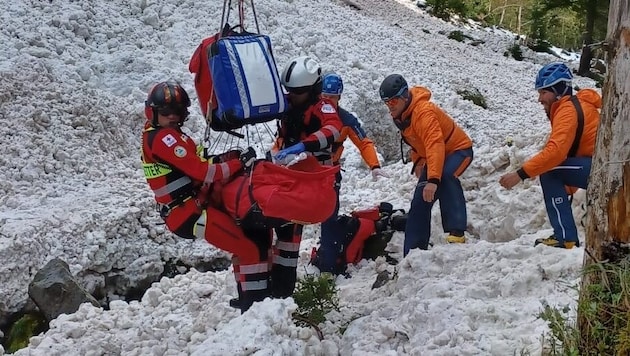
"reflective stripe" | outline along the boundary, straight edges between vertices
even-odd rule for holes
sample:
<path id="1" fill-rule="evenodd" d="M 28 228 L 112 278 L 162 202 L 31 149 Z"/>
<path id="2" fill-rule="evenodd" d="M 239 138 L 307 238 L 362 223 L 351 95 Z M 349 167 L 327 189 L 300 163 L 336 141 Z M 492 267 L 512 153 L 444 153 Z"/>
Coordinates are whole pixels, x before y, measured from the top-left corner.
<path id="1" fill-rule="evenodd" d="M 193 233 L 196 237 L 201 239 L 205 239 L 206 225 L 206 210 L 203 210 L 200 216 L 193 226 Z"/>
<path id="2" fill-rule="evenodd" d="M 275 264 L 281 265 L 287 267 L 297 267 L 298 258 L 286 258 L 281 256 L 275 255 L 274 256 L 273 260 Z"/>
<path id="3" fill-rule="evenodd" d="M 299 251 L 300 245 L 300 243 L 281 241 L 276 241 L 276 246 L 279 250 L 288 251 L 292 252 Z"/>
<path id="4" fill-rule="evenodd" d="M 223 179 L 227 179 L 230 178 L 230 171 L 229 166 L 226 162 L 220 164 L 223 176 Z"/>
<path id="5" fill-rule="evenodd" d="M 556 213 L 558 221 L 558 223 L 561 229 L 562 236 L 560 237 L 564 243 L 566 236 L 566 230 L 565 230 L 561 215 L 556 203 L 556 199 L 558 199 L 558 204 L 562 204 L 563 202 L 563 198 L 561 197 L 551 197 L 552 206 Z"/>
<path id="6" fill-rule="evenodd" d="M 572 170 L 579 170 L 583 169 L 583 166 L 577 165 L 578 166 L 559 165 L 561 166 L 557 166 L 549 170 L 559 170 L 563 169 Z"/>
<path id="7" fill-rule="evenodd" d="M 223 180 L 224 179 L 228 179 L 230 176 L 230 172 L 229 165 L 226 163 L 222 163 L 218 164 L 209 164 L 208 170 L 205 177 L 204 182 L 208 183 L 212 183 L 218 179 L 216 179 L 217 171 L 217 167 L 219 167 L 221 171 Z"/>
<path id="8" fill-rule="evenodd" d="M 240 282 L 241 287 L 243 291 L 260 290 L 264 290 L 268 288 L 268 284 L 267 280 L 263 280 L 259 281 L 244 281 Z"/>
<path id="9" fill-rule="evenodd" d="M 186 176 L 182 176 L 176 180 L 158 189 L 155 189 L 154 192 L 155 196 L 159 198 L 167 195 L 187 185 L 192 183 L 192 180 Z"/>
<path id="10" fill-rule="evenodd" d="M 332 134 L 335 142 L 336 141 L 337 141 L 341 135 L 341 132 L 331 125 L 327 125 L 322 128 L 323 129 L 328 129 Z"/>
<path id="11" fill-rule="evenodd" d="M 209 183 L 210 183 L 214 182 L 214 178 L 216 174 L 217 165 L 215 164 L 209 164 L 208 170 L 205 177 L 204 182 Z"/>
<path id="12" fill-rule="evenodd" d="M 234 47 L 236 45 L 233 43 L 224 43 L 224 48 L 229 58 L 229 62 L 232 72 L 231 74 L 234 75 L 234 81 L 230 83 L 236 85 L 239 96 L 238 98 L 241 104 L 243 110 L 244 118 L 250 118 L 250 107 L 248 101 L 248 95 L 245 86 L 246 78 L 243 78 L 240 65 L 239 67 L 240 59 L 238 56 Z"/>
<path id="13" fill-rule="evenodd" d="M 240 273 L 243 274 L 253 274 L 266 272 L 269 270 L 269 266 L 267 262 L 262 263 L 247 265 L 240 265 Z"/>
<path id="14" fill-rule="evenodd" d="M 328 140 L 325 134 L 320 131 L 318 131 L 313 134 L 317 137 L 320 147 L 321 148 L 323 148 L 328 146 Z"/>

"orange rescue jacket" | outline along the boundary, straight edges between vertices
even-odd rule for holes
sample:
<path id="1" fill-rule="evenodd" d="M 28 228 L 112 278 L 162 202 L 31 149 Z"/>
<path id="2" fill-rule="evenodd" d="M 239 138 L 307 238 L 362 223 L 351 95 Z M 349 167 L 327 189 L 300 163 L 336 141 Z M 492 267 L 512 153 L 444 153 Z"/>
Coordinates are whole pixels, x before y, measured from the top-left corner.
<path id="1" fill-rule="evenodd" d="M 562 163 L 567 158 L 575 137 L 578 125 L 576 109 L 567 94 L 552 104 L 549 117 L 551 124 L 551 134 L 546 144 L 542 150 L 523 164 L 519 172 L 520 177 L 535 177 L 546 172 Z M 599 110 L 602 105 L 602 97 L 593 89 L 584 89 L 577 92 L 576 96 L 580 103 L 584 116 L 584 127 L 576 155 L 578 157 L 592 157 L 594 150 L 600 117 Z"/>
<path id="2" fill-rule="evenodd" d="M 432 93 L 426 88 L 417 86 L 410 89 L 411 102 L 401 116 L 403 123 L 408 122 L 408 126 L 401 130 L 401 134 L 406 143 L 412 147 L 411 158 L 415 164 L 426 162 L 427 168 L 427 179 L 440 181 L 446 156 L 454 151 L 471 148 L 472 141 L 466 133 L 455 122 L 448 114 L 435 104 L 429 101 Z"/>

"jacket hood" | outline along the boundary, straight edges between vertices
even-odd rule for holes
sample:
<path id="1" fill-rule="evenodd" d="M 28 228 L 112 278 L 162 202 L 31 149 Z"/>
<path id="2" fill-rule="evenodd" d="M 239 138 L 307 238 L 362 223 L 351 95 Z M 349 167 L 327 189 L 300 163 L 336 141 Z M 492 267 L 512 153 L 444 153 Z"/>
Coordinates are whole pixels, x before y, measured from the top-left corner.
<path id="1" fill-rule="evenodd" d="M 412 97 L 412 105 L 418 101 L 428 101 L 431 99 L 431 95 L 432 95 L 430 90 L 424 87 L 419 86 L 415 86 L 410 89 L 410 93 Z"/>
<path id="2" fill-rule="evenodd" d="M 602 105 L 602 99 L 598 92 L 592 89 L 582 89 L 577 92 L 576 95 L 579 99 L 592 105 L 597 109 L 601 109 Z"/>

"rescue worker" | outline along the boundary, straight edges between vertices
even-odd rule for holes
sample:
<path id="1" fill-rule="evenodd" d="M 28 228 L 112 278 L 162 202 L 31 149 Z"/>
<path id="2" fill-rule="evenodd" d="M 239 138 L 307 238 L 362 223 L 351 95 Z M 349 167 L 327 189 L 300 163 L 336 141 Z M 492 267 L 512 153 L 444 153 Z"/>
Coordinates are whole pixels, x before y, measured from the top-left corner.
<path id="1" fill-rule="evenodd" d="M 181 237 L 189 239 L 203 238 L 211 244 L 236 256 L 240 264 L 240 273 L 238 273 L 241 311 L 246 311 L 254 301 L 260 301 L 271 294 L 268 284 L 269 274 L 269 265 L 268 258 L 271 241 L 270 231 L 249 231 L 245 233 L 236 225 L 233 219 L 221 210 L 219 205 L 211 201 L 210 196 L 214 186 L 242 172 L 243 168 L 252 165 L 256 156 L 253 148 L 236 155 L 231 152 L 222 157 L 215 157 L 216 163 L 198 156 L 196 143 L 180 129 L 189 115 L 188 108 L 191 102 L 187 93 L 181 85 L 171 82 L 161 82 L 152 87 L 145 103 L 145 113 L 147 120 L 142 136 L 142 159 L 145 176 L 158 204 L 160 214 L 169 230 Z"/>
<path id="2" fill-rule="evenodd" d="M 405 79 L 400 74 L 391 74 L 385 78 L 379 89 L 380 98 L 386 104 L 395 124 L 400 131 L 402 140 L 411 147 L 412 173 L 419 178 L 412 200 L 406 223 L 403 254 L 407 255 L 412 248 L 428 249 L 430 236 L 431 210 L 435 201 L 439 199 L 443 229 L 449 234 L 446 238 L 447 243 L 466 243 L 464 232 L 467 226 L 466 204 L 459 176 L 467 169 L 473 158 L 472 141 L 468 136 L 443 109 L 430 101 L 431 93 L 427 88 L 419 86 L 409 88 Z"/>
<path id="3" fill-rule="evenodd" d="M 315 157 L 322 165 L 333 165 L 332 152 L 333 143 L 339 139 L 342 126 L 336 107 L 328 99 L 320 98 L 322 85 L 321 76 L 321 67 L 315 60 L 307 56 L 301 56 L 290 60 L 284 68 L 281 75 L 281 83 L 288 92 L 289 109 L 284 117 L 280 121 L 277 139 L 272 150 L 273 157 L 277 161 L 284 161 L 291 155 L 298 155 L 304 152 Z M 291 296 L 294 290 L 297 276 L 296 271 L 303 226 L 298 224 L 289 224 L 276 229 L 277 242 L 273 249 L 272 282 L 272 295 L 282 298 Z"/>
<path id="4" fill-rule="evenodd" d="M 538 72 L 535 82 L 535 88 L 538 92 L 538 100 L 543 106 L 551 125 L 551 134 L 546 144 L 542 150 L 524 163 L 517 171 L 504 174 L 498 182 L 506 189 L 510 189 L 523 180 L 539 176 L 548 217 L 554 232 L 551 237 L 536 240 L 535 245 L 542 244 L 549 246 L 568 249 L 579 246 L 579 239 L 566 186 L 587 189 L 599 122 L 599 110 L 602 104 L 601 96 L 594 90 L 590 89 L 579 90 L 574 96 L 572 86 L 572 75 L 570 70 L 564 63 L 551 63 L 546 65 Z"/>
<path id="5" fill-rule="evenodd" d="M 364 161 L 371 171 L 374 180 L 380 176 L 389 177 L 387 173 L 382 170 L 377 155 L 376 149 L 372 140 L 368 138 L 357 117 L 353 114 L 339 106 L 343 89 L 343 80 L 337 73 L 330 73 L 323 76 L 321 97 L 328 100 L 334 104 L 338 112 L 343 125 L 340 136 L 333 144 L 333 165 L 339 165 L 344 148 L 344 141 L 349 137 L 353 143 L 359 150 Z M 344 273 L 346 267 L 345 250 L 347 245 L 346 240 L 345 227 L 342 221 L 338 221 L 340 183 L 342 179 L 341 173 L 338 173 L 336 186 L 337 198 L 337 205 L 334 213 L 329 219 L 322 223 L 321 228 L 320 246 L 312 263 L 322 272 L 330 272 L 336 274 Z"/>

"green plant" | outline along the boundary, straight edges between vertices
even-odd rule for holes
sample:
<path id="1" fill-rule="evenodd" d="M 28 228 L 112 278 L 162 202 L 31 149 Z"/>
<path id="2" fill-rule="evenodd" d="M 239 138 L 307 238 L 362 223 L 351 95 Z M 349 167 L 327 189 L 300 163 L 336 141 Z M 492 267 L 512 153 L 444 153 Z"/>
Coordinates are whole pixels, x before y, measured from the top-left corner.
<path id="1" fill-rule="evenodd" d="M 546 53 L 550 53 L 551 45 L 548 41 L 544 40 L 537 39 L 529 42 L 528 43 L 528 47 L 533 50 L 537 52 Z"/>
<path id="2" fill-rule="evenodd" d="M 550 331 L 546 336 L 549 348 L 546 355 L 562 355 L 579 356 L 578 344 L 579 336 L 579 332 L 573 323 L 570 322 L 567 315 L 570 309 L 567 305 L 561 309 L 554 308 L 543 301 L 543 311 L 539 313 L 538 317 L 546 321 Z"/>
<path id="3" fill-rule="evenodd" d="M 487 109 L 487 104 L 484 96 L 476 89 L 473 89 L 469 90 L 465 89 L 463 90 L 458 90 L 457 93 L 462 96 L 463 99 L 472 101 L 474 104 L 479 106 L 485 109 Z"/>
<path id="4" fill-rule="evenodd" d="M 334 276 L 325 272 L 318 276 L 309 275 L 298 281 L 293 297 L 298 307 L 293 316 L 302 326 L 320 324 L 326 320 L 326 314 L 334 310 L 339 311 L 339 304 Z"/>
<path id="5" fill-rule="evenodd" d="M 518 43 L 514 43 L 513 45 L 509 47 L 505 54 L 506 57 L 510 55 L 516 60 L 518 61 L 522 61 L 524 59 L 522 51 L 520 46 Z"/>
<path id="6" fill-rule="evenodd" d="M 427 0 L 426 2 L 431 8 L 431 13 L 435 16 L 443 19 L 448 21 L 452 14 L 457 14 L 463 17 L 466 17 L 467 9 L 466 3 L 462 0 Z"/>
<path id="7" fill-rule="evenodd" d="M 607 262 L 595 263 L 587 266 L 584 271 L 585 277 L 591 278 L 593 282 L 581 291 L 581 295 L 578 305 L 578 313 L 581 322 L 579 330 L 575 322 L 570 322 L 567 316 L 568 308 L 557 309 L 545 304 L 539 317 L 547 322 L 550 330 L 547 336 L 550 342 L 548 355 L 582 355 L 587 356 L 594 355 L 630 355 L 630 262 L 627 257 L 616 263 Z"/>
<path id="8" fill-rule="evenodd" d="M 465 37 L 462 31 L 456 30 L 452 31 L 451 31 L 447 37 L 450 39 L 456 40 L 456 41 L 460 42 L 464 42 Z"/>
<path id="9" fill-rule="evenodd" d="M 8 332 L 5 346 L 8 353 L 14 353 L 23 348 L 28 346 L 30 338 L 46 330 L 47 330 L 48 325 L 45 318 L 41 313 L 35 312 L 26 313 L 11 326 Z"/>

